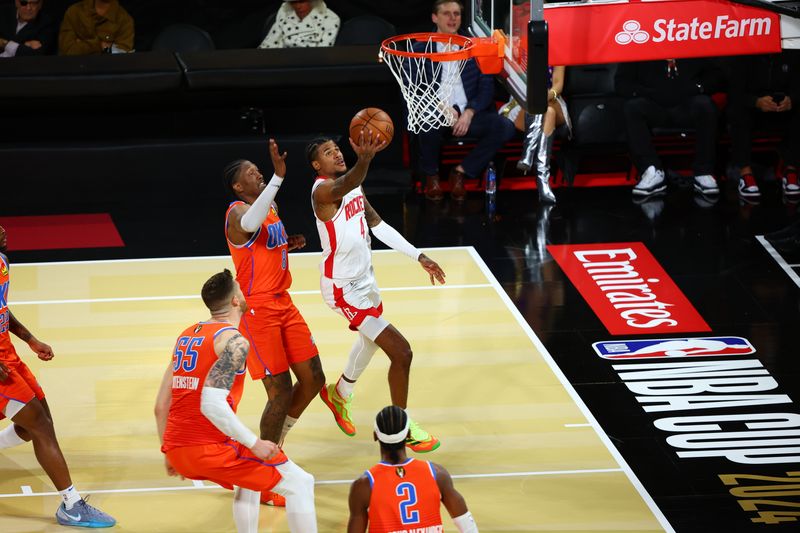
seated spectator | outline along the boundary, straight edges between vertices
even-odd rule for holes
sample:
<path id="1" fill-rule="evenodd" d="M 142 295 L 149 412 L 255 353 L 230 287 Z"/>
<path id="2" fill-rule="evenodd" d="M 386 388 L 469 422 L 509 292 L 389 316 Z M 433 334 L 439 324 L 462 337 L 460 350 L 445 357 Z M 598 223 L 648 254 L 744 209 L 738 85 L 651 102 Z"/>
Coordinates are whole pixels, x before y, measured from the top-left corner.
<path id="1" fill-rule="evenodd" d="M 544 114 L 529 115 L 520 109 L 517 102 L 513 99 L 499 111 L 514 122 L 516 128 L 525 133 L 522 155 L 516 167 L 527 172 L 536 164 L 536 180 L 540 203 L 556 203 L 556 198 L 549 185 L 550 175 L 550 162 L 553 140 L 553 134 L 557 127 L 565 126 L 571 135 L 571 124 L 566 104 L 561 95 L 564 82 L 565 66 L 549 67 L 549 74 L 547 110 Z"/>
<path id="2" fill-rule="evenodd" d="M 715 195 L 720 192 L 713 174 L 716 156 L 717 124 L 717 109 L 710 96 L 720 88 L 722 79 L 720 70 L 708 59 L 668 59 L 644 62 L 620 64 L 615 81 L 617 93 L 629 99 L 623 104 L 630 152 L 641 178 L 633 190 L 634 196 L 645 197 L 664 191 L 667 187 L 662 163 L 653 145 L 651 131 L 652 127 L 693 127 L 696 137 L 694 164 L 694 189 L 704 195 Z"/>
<path id="3" fill-rule="evenodd" d="M 760 191 L 751 166 L 753 131 L 758 130 L 781 130 L 785 141 L 782 152 L 783 164 L 780 171 L 783 193 L 790 196 L 800 195 L 797 166 L 800 153 L 800 113 L 797 106 L 800 102 L 800 59 L 796 51 L 785 51 L 779 54 L 740 57 L 735 59 L 734 70 L 731 74 L 728 108 L 731 140 L 731 161 L 740 168 L 739 193 L 744 198 L 760 198 Z"/>
<path id="4" fill-rule="evenodd" d="M 328 8 L 323 0 L 285 0 L 277 13 L 275 22 L 258 48 L 328 47 L 333 46 L 340 27 L 340 20 L 337 14 Z"/>
<path id="5" fill-rule="evenodd" d="M 481 74 L 475 59 L 467 60 L 450 96 L 448 112 L 452 111 L 457 119 L 452 128 L 444 127 L 419 134 L 419 166 L 426 178 L 425 197 L 435 201 L 442 200 L 443 194 L 439 181 L 439 157 L 443 136 L 451 134 L 456 137 L 470 136 L 477 139 L 477 146 L 450 172 L 451 198 L 460 203 L 465 197 L 464 179 L 479 177 L 500 148 L 515 135 L 515 128 L 512 121 L 496 112 L 494 101 L 494 76 Z M 432 21 L 436 24 L 437 32 L 455 34 L 460 29 L 463 10 L 460 0 L 435 0 L 432 11 Z"/>
<path id="6" fill-rule="evenodd" d="M 59 37 L 59 54 L 64 55 L 87 55 L 105 53 L 121 53 L 133 51 L 134 33 L 134 21 L 125 9 L 119 4 L 118 0 L 82 0 L 67 9 L 61 25 Z"/>
<path id="7" fill-rule="evenodd" d="M 58 28 L 57 22 L 50 16 L 42 13 L 43 0 L 15 0 L 15 6 L 3 6 L 0 10 L 0 57 L 26 56 L 51 54 L 55 51 L 56 39 Z"/>

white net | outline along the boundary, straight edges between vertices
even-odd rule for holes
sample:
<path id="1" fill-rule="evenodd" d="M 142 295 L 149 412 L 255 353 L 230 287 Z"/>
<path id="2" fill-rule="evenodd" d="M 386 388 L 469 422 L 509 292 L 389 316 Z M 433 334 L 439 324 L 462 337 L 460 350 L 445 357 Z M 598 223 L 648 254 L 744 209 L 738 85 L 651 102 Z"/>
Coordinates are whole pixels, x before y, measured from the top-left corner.
<path id="1" fill-rule="evenodd" d="M 408 130 L 414 133 L 426 132 L 443 127 L 452 127 L 457 119 L 451 100 L 455 82 L 459 79 L 467 59 L 442 60 L 442 53 L 455 52 L 462 49 L 458 42 L 464 42 L 458 36 L 442 38 L 440 33 L 423 38 L 408 38 L 398 39 L 385 43 L 380 55 L 381 59 L 388 65 L 399 84 L 408 109 Z M 434 53 L 437 59 L 426 57 Z M 411 58 L 401 53 L 412 53 Z M 396 54 L 391 51 L 402 52 Z"/>

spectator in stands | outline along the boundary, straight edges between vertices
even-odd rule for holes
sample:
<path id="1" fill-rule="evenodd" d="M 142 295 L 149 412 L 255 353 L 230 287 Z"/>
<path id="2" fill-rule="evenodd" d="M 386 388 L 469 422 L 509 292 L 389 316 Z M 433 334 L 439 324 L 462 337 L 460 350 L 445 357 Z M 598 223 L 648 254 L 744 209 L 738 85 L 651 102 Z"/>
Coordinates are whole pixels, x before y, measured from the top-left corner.
<path id="1" fill-rule="evenodd" d="M 529 115 L 522 110 L 513 98 L 499 111 L 513 121 L 517 129 L 525 133 L 522 155 L 516 167 L 526 172 L 530 171 L 535 163 L 536 169 L 536 179 L 540 203 L 556 203 L 556 198 L 549 185 L 550 175 L 550 161 L 554 132 L 558 127 L 565 126 L 571 135 L 571 124 L 566 104 L 561 95 L 564 82 L 565 66 L 549 67 L 548 108 L 544 114 Z"/>
<path id="2" fill-rule="evenodd" d="M 59 37 L 59 54 L 64 55 L 87 55 L 105 53 L 121 53 L 133 51 L 134 33 L 134 23 L 133 19 L 117 0 L 82 0 L 68 8 L 61 25 Z"/>
<path id="3" fill-rule="evenodd" d="M 340 26 L 340 19 L 338 15 L 328 8 L 323 0 L 285 0 L 278 11 L 275 21 L 259 48 L 333 47 Z"/>
<path id="4" fill-rule="evenodd" d="M 497 113 L 494 103 L 494 77 L 480 72 L 475 59 L 468 59 L 454 87 L 449 104 L 458 119 L 451 128 L 441 128 L 419 133 L 419 146 L 420 168 L 426 178 L 425 197 L 438 202 L 443 196 L 438 176 L 440 149 L 443 136 L 451 134 L 456 137 L 470 136 L 478 139 L 475 148 L 450 172 L 451 198 L 457 202 L 463 201 L 466 195 L 464 178 L 474 178 L 480 175 L 499 149 L 515 135 L 515 127 L 511 120 Z M 460 0 L 435 0 L 432 10 L 432 19 L 438 32 L 456 34 L 461 27 L 463 6 Z"/>
<path id="5" fill-rule="evenodd" d="M 58 28 L 57 21 L 48 15 L 41 12 L 44 0 L 15 0 L 15 6 L 8 5 L 0 8 L 0 57 L 26 56 L 51 54 L 55 51 L 56 39 Z"/>
<path id="6" fill-rule="evenodd" d="M 632 191 L 635 196 L 644 197 L 659 193 L 666 189 L 665 176 L 662 163 L 653 145 L 651 129 L 655 127 L 693 127 L 696 135 L 694 166 L 694 189 L 704 195 L 713 196 L 720 192 L 713 174 L 716 156 L 717 124 L 717 109 L 710 95 L 719 90 L 722 80 L 721 71 L 708 59 L 669 59 L 654 61 L 620 64 L 615 79 L 617 93 L 629 99 L 624 103 L 624 110 L 630 153 L 642 178 Z"/>
<path id="7" fill-rule="evenodd" d="M 760 197 L 760 191 L 751 167 L 752 137 L 755 130 L 781 130 L 786 145 L 782 151 L 783 165 L 779 172 L 784 194 L 790 197 L 800 195 L 797 166 L 800 155 L 800 75 L 800 59 L 797 52 L 787 50 L 780 54 L 737 57 L 730 81 L 728 111 L 731 139 L 731 160 L 740 170 L 738 189 L 741 197 L 754 199 Z"/>

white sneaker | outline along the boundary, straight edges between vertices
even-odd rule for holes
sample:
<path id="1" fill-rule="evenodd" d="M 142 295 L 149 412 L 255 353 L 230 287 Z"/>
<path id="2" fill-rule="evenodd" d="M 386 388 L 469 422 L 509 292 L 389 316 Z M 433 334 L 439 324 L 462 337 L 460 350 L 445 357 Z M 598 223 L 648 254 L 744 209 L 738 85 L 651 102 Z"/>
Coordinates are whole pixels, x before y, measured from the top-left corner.
<path id="1" fill-rule="evenodd" d="M 761 193 L 760 192 L 757 182 L 752 174 L 745 174 L 740 177 L 738 184 L 739 195 L 746 198 L 752 198 L 759 197 Z"/>
<path id="2" fill-rule="evenodd" d="M 640 180 L 633 189 L 633 195 L 638 196 L 648 196 L 666 190 L 665 176 L 664 172 L 651 165 L 645 171 L 642 175 Z"/>
<path id="3" fill-rule="evenodd" d="M 694 188 L 696 191 L 706 195 L 711 194 L 718 194 L 719 190 L 718 185 L 714 177 L 710 175 L 700 175 L 694 177 Z"/>

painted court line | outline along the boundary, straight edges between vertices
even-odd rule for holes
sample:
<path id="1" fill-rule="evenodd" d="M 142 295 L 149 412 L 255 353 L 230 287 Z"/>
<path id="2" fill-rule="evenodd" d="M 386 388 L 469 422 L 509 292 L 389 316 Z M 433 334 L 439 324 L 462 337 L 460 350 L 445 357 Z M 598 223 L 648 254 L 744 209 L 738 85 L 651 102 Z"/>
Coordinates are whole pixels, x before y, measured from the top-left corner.
<path id="1" fill-rule="evenodd" d="M 764 236 L 760 235 L 756 236 L 756 238 L 762 245 L 770 255 L 787 274 L 792 281 L 800 288 L 800 276 L 792 269 L 792 265 L 789 265 L 775 248 L 768 242 Z"/>
<path id="2" fill-rule="evenodd" d="M 26 267 L 47 266 L 60 265 L 58 266 L 75 265 L 102 264 L 113 264 L 136 263 L 182 261 L 217 260 L 226 260 L 230 261 L 230 255 L 223 255 L 219 256 L 187 256 L 155 258 L 118 259 L 102 260 L 62 261 L 20 263 L 13 263 L 13 267 Z M 442 251 L 465 250 L 469 247 L 459 246 L 453 246 L 451 247 L 444 247 L 422 248 L 422 251 L 429 250 Z M 313 252 L 291 252 L 290 257 L 299 256 L 312 255 L 321 257 L 321 252 L 315 251 Z M 372 254 L 395 253 L 394 250 L 384 249 L 372 250 Z"/>
<path id="3" fill-rule="evenodd" d="M 535 333 L 531 328 L 481 257 L 473 247 L 467 247 L 468 251 L 484 274 L 494 287 L 497 293 L 531 341 L 536 347 L 543 359 L 548 365 L 581 412 L 594 429 L 596 433 L 627 477 L 666 532 L 674 533 L 674 530 L 663 513 L 601 427 L 588 408 Z"/>
<path id="4" fill-rule="evenodd" d="M 200 295 L 171 295 L 166 296 L 152 296 L 130 297 L 76 299 L 48 300 L 9 301 L 9 305 L 13 306 L 32 305 L 48 305 L 71 304 L 100 303 L 133 302 L 180 300 L 200 300 Z M 439 285 L 433 286 L 429 285 L 419 286 L 381 288 L 380 292 L 416 291 L 439 290 L 450 290 L 484 288 L 491 288 L 492 284 L 464 284 L 462 285 Z M 295 296 L 320 294 L 319 289 L 313 290 L 289 291 L 290 295 Z"/>
<path id="5" fill-rule="evenodd" d="M 564 424 L 564 427 L 569 427 L 567 428 L 574 427 L 592 427 L 592 424 L 588 423 L 579 423 L 581 424 L 575 423 L 577 424 Z"/>
<path id="6" fill-rule="evenodd" d="M 612 473 L 623 472 L 619 468 L 603 469 L 567 470 L 493 473 L 451 475 L 455 479 L 472 479 L 543 476 L 576 475 Z M 199 480 L 192 480 L 192 485 L 188 486 L 157 487 L 141 488 L 115 489 L 81 490 L 81 494 L 105 494 L 136 493 L 218 489 L 222 488 L 215 484 L 207 484 Z M 44 492 L 34 493 L 29 486 L 23 486 L 21 493 L 0 494 L 0 498 L 57 496 L 59 492 Z M 339 480 L 330 480 L 316 481 L 315 485 L 339 485 L 352 483 L 354 479 L 341 479 Z"/>

